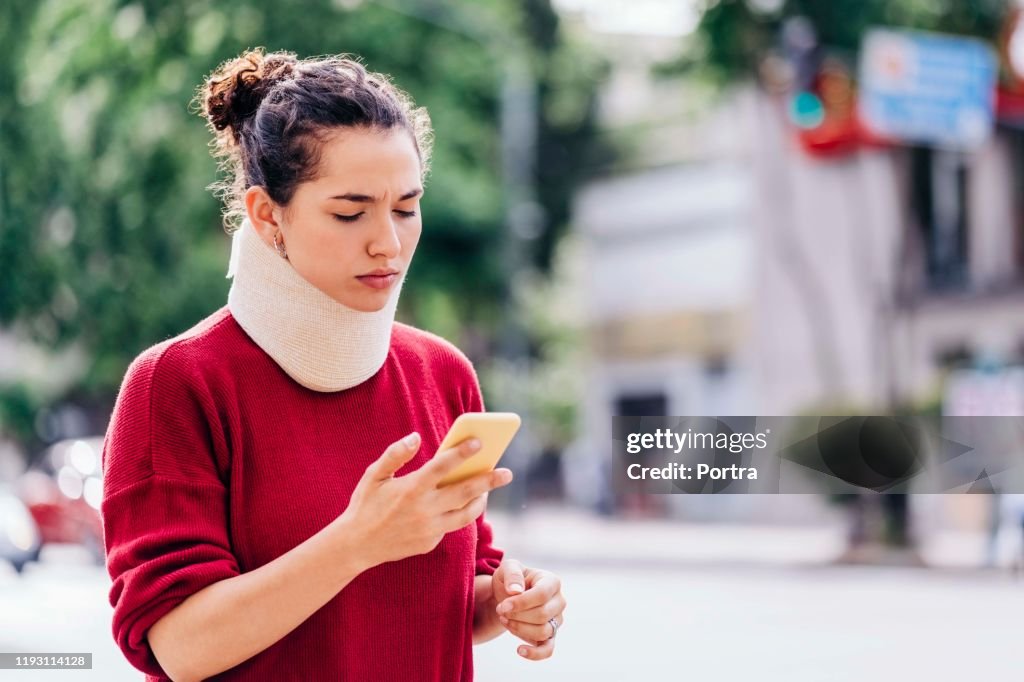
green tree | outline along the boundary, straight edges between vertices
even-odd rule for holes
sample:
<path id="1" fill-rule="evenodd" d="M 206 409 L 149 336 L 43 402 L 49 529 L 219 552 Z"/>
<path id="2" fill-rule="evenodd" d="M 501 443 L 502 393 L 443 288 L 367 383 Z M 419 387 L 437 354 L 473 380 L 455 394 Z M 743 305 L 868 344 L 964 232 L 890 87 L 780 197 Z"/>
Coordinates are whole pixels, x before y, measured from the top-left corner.
<path id="1" fill-rule="evenodd" d="M 822 45 L 846 51 L 856 51 L 867 28 L 874 26 L 892 26 L 976 36 L 991 40 L 995 38 L 1009 6 L 1008 0 L 705 0 L 693 48 L 694 56 L 688 63 L 704 66 L 725 82 L 750 76 L 755 70 L 760 57 L 777 42 L 778 32 L 785 19 L 796 16 L 806 17 L 813 24 Z"/>

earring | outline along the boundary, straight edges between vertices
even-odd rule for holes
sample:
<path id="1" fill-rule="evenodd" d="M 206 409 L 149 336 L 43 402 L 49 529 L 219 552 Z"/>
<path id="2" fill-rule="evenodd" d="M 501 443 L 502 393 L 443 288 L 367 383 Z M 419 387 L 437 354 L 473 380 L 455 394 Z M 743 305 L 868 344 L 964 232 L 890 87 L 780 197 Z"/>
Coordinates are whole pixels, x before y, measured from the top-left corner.
<path id="1" fill-rule="evenodd" d="M 276 250 L 280 257 L 287 259 L 287 253 L 283 242 L 279 242 L 278 239 L 280 232 L 276 232 L 274 236 L 274 245 Z"/>

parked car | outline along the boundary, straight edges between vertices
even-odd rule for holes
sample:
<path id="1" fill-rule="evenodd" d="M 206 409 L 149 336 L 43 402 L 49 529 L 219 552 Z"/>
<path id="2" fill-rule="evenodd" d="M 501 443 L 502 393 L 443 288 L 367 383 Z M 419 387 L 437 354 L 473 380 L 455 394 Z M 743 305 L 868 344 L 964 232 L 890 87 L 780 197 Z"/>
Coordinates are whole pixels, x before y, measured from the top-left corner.
<path id="1" fill-rule="evenodd" d="M 105 562 L 100 505 L 102 497 L 102 475 L 101 466 L 102 436 L 82 439 L 70 439 L 53 444 L 43 455 L 39 464 L 22 475 L 18 482 L 18 495 L 28 508 L 40 531 L 42 545 L 53 543 L 74 543 L 87 547 L 97 565 Z"/>
<path id="2" fill-rule="evenodd" d="M 41 544 L 41 538 L 37 525 L 28 509 L 8 484 L 0 484 L 0 558 L 9 561 L 17 572 L 21 573 L 28 561 L 38 561 Z"/>

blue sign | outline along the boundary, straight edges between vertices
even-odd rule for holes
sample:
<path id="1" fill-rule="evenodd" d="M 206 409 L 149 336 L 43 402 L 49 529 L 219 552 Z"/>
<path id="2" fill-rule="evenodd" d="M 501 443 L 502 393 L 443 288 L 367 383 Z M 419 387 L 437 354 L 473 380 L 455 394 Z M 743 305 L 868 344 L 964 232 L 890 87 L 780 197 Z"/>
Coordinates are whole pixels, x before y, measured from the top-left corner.
<path id="1" fill-rule="evenodd" d="M 860 66 L 860 115 L 866 126 L 877 135 L 909 143 L 922 143 L 961 149 L 977 148 L 988 140 L 992 133 L 997 63 L 993 50 L 981 40 L 921 32 L 876 29 L 868 33 L 862 48 Z"/>

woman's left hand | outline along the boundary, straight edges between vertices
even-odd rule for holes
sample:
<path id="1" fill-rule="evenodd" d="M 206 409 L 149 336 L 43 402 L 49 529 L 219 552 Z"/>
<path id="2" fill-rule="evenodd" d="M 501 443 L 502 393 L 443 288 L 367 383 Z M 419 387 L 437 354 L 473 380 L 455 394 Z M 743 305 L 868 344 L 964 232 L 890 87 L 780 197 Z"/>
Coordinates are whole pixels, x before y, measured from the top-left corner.
<path id="1" fill-rule="evenodd" d="M 555 629 L 549 621 L 553 619 L 560 626 L 563 622 L 563 612 L 567 603 L 561 592 L 561 582 L 558 576 L 548 571 L 524 567 L 519 561 L 505 558 L 493 575 L 491 583 L 499 621 L 510 632 L 526 642 L 530 646 L 519 646 L 518 653 L 529 660 L 543 660 L 553 655 Z"/>

